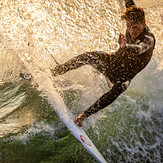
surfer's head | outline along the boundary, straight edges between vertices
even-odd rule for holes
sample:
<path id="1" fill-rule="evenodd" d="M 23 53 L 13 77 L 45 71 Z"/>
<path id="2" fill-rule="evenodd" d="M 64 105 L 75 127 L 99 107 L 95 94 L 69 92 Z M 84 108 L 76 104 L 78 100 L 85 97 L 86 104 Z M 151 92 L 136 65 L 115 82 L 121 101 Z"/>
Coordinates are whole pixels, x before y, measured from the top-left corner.
<path id="1" fill-rule="evenodd" d="M 126 20 L 126 22 L 127 28 L 129 32 L 133 38 L 137 37 L 139 34 L 143 32 L 146 22 L 145 19 L 145 14 L 143 9 L 141 8 L 140 8 L 133 6 L 134 7 L 127 8 L 125 13 L 122 15 L 122 19 L 125 20 Z"/>
<path id="2" fill-rule="evenodd" d="M 122 18 L 122 19 L 127 20 L 131 20 L 135 22 L 138 22 L 143 23 L 143 22 L 145 19 L 145 14 L 143 9 L 138 7 L 133 6 L 133 7 L 128 8 L 127 7 L 126 12 L 123 13 Z"/>

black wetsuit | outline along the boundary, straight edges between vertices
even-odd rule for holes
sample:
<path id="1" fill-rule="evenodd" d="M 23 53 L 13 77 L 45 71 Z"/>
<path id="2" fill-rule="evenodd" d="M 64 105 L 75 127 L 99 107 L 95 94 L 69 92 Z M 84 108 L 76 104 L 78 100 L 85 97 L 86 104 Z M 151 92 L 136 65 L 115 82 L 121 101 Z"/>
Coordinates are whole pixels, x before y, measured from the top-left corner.
<path id="1" fill-rule="evenodd" d="M 100 72 L 108 79 L 110 80 L 113 85 L 113 87 L 106 93 L 101 97 L 92 105 L 86 110 L 84 112 L 87 116 L 87 117 L 91 115 L 104 108 L 113 102 L 121 93 L 125 91 L 128 86 L 130 82 L 134 77 L 137 74 L 143 69 L 144 69 L 151 59 L 155 44 L 155 40 L 154 36 L 150 31 L 148 27 L 146 26 L 144 30 L 137 38 L 133 39 L 132 39 L 130 34 L 127 30 L 126 32 L 127 44 L 125 48 L 121 48 L 116 52 L 110 55 L 106 53 L 101 51 L 87 52 L 83 54 L 77 56 L 71 59 L 65 63 L 60 65 L 56 66 L 54 70 L 51 71 L 54 76 L 63 74 L 67 72 L 68 71 L 76 69 L 84 65 L 90 65 L 97 69 Z M 126 7 L 130 7 L 136 4 L 132 1 L 134 0 L 126 0 Z"/>

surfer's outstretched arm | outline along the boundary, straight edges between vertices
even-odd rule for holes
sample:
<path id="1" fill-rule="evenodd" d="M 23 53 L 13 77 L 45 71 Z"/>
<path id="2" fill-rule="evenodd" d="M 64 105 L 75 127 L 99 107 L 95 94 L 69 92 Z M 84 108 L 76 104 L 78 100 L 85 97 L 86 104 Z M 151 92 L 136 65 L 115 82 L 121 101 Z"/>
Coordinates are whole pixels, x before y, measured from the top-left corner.
<path id="1" fill-rule="evenodd" d="M 80 126 L 78 127 L 81 127 L 84 120 L 91 115 L 106 107 L 112 103 L 118 96 L 126 90 L 130 83 L 130 81 L 125 81 L 127 82 L 117 82 L 113 87 L 98 100 L 86 110 L 77 117 L 74 122 Z"/>

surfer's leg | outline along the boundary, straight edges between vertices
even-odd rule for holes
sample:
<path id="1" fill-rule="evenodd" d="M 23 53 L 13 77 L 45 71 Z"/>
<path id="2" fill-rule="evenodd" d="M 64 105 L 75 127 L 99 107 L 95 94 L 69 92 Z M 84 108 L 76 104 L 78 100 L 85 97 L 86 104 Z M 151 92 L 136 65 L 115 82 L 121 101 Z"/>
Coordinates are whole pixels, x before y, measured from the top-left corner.
<path id="1" fill-rule="evenodd" d="M 117 82 L 116 85 L 115 83 L 113 87 L 98 100 L 86 110 L 84 112 L 87 117 L 95 113 L 111 104 L 114 100 L 115 101 L 116 98 L 127 89 L 130 83 L 130 81 L 122 82 L 118 81 L 120 82 Z"/>
<path id="2" fill-rule="evenodd" d="M 88 64 L 88 63 L 91 59 L 90 55 L 88 54 L 90 53 L 84 53 L 82 54 L 77 56 L 69 60 L 63 64 L 61 64 L 57 66 L 53 69 L 51 69 L 52 75 L 55 76 L 63 74 L 71 70 L 77 69 L 78 68 L 86 64 Z"/>
<path id="3" fill-rule="evenodd" d="M 78 68 L 84 65 L 91 65 L 95 67 L 95 65 L 100 65 L 101 58 L 100 60 L 101 57 L 102 59 L 101 55 L 106 55 L 106 53 L 98 52 L 94 51 L 96 52 L 87 52 L 77 56 L 71 59 L 63 64 L 61 64 L 57 66 L 53 69 L 51 69 L 52 75 L 55 76 L 63 74 L 71 70 L 77 69 Z M 99 67 L 101 66 L 96 66 L 96 68 Z"/>

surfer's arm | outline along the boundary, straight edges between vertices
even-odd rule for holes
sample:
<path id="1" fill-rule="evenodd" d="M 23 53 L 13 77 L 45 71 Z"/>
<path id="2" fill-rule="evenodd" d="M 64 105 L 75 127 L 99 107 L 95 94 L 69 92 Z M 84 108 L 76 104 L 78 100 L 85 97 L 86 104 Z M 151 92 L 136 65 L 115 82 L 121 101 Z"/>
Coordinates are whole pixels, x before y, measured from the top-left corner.
<path id="1" fill-rule="evenodd" d="M 126 44 L 126 47 L 129 49 L 131 49 L 135 51 L 135 53 L 133 54 L 138 55 L 139 55 L 143 53 L 144 53 L 150 49 L 154 47 L 154 38 L 151 36 L 145 35 L 147 36 L 145 36 L 143 41 L 137 44 Z"/>
<path id="2" fill-rule="evenodd" d="M 128 81 L 126 82 L 117 82 L 113 87 L 98 100 L 86 110 L 82 113 L 75 119 L 75 123 L 79 125 L 80 127 L 82 126 L 82 122 L 88 117 L 93 114 L 106 107 L 112 103 L 120 94 L 126 90 L 129 85 L 130 82 Z"/>
<path id="3" fill-rule="evenodd" d="M 136 6 L 135 2 L 132 0 L 125 0 L 125 4 L 126 8 L 133 7 L 131 6 Z"/>

